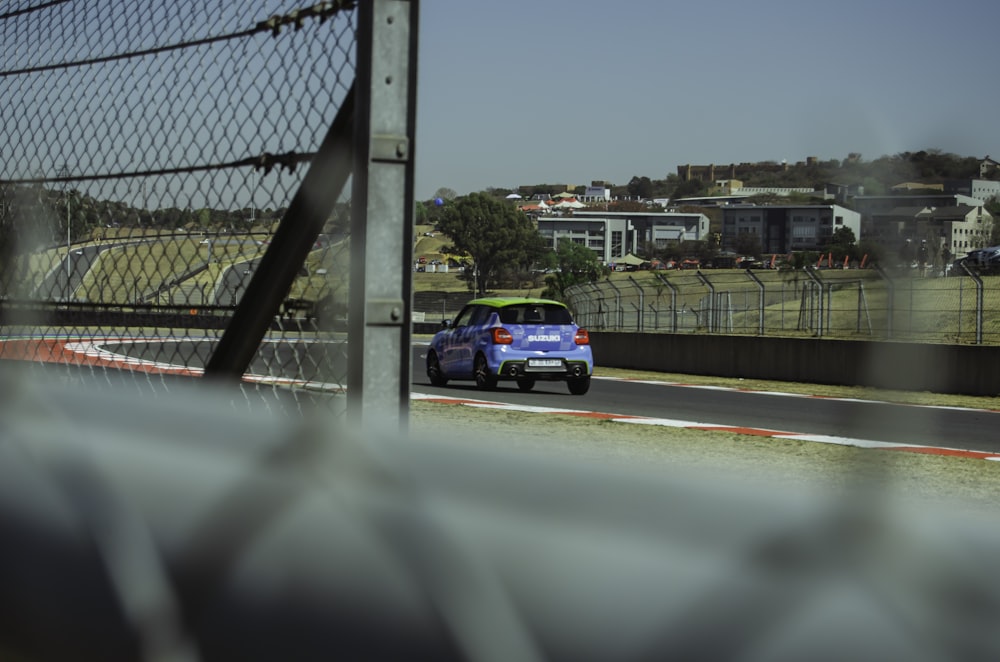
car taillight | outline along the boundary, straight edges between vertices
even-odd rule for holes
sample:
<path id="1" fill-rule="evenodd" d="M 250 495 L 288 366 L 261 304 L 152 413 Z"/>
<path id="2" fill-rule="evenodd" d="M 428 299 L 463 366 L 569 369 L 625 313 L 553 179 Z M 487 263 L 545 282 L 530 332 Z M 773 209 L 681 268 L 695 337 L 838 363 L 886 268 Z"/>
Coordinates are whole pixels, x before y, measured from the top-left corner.
<path id="1" fill-rule="evenodd" d="M 589 345 L 589 332 L 585 329 L 578 329 L 575 335 L 574 340 L 575 344 L 580 345 Z"/>
<path id="2" fill-rule="evenodd" d="M 494 344 L 513 344 L 513 337 L 507 329 L 501 327 L 493 328 L 492 339 Z"/>

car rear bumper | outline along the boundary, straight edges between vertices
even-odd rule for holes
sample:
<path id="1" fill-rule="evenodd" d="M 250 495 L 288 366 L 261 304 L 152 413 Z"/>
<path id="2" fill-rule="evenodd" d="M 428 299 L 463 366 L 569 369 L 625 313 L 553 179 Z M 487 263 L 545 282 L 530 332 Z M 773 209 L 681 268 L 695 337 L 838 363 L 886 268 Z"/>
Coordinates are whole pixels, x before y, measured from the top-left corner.
<path id="1" fill-rule="evenodd" d="M 529 359 L 506 360 L 501 363 L 496 372 L 497 377 L 501 379 L 515 379 L 529 377 L 542 380 L 559 380 L 589 376 L 592 372 L 592 364 L 585 360 L 568 359 L 559 358 L 560 366 L 537 366 L 529 364 Z"/>

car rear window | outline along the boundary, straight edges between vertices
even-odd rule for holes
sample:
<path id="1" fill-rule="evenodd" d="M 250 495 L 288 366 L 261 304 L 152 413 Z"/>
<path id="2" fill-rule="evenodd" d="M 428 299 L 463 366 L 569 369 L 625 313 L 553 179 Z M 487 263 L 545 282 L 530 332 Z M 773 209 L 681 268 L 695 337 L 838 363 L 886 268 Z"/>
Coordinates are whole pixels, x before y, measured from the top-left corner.
<path id="1" fill-rule="evenodd" d="M 500 321 L 505 324 L 573 324 L 569 310 L 556 304 L 525 304 L 502 307 L 499 311 Z"/>

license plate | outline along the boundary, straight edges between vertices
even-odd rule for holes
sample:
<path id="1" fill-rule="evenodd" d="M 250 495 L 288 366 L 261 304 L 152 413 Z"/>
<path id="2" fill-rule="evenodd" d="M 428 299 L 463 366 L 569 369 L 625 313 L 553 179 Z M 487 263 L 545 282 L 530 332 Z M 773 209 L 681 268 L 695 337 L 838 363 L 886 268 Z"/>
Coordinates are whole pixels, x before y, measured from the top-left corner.
<path id="1" fill-rule="evenodd" d="M 528 359 L 528 367 L 562 367 L 563 363 L 561 359 Z"/>

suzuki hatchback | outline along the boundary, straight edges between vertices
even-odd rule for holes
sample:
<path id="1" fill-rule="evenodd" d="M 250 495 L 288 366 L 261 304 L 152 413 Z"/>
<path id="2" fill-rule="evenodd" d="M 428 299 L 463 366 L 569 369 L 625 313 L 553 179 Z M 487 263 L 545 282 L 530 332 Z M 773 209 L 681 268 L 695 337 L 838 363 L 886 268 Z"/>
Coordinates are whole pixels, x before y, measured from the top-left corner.
<path id="1" fill-rule="evenodd" d="M 581 395 L 588 391 L 593 370 L 593 361 L 588 332 L 575 324 L 567 307 L 562 303 L 552 300 L 532 298 L 497 297 L 477 299 L 469 302 L 451 323 L 433 337 L 426 359 L 427 375 L 432 385 L 443 386 L 450 380 L 474 380 L 480 389 L 491 390 L 502 380 L 516 381 L 521 391 L 530 391 L 538 380 L 566 381 L 570 394 Z"/>

